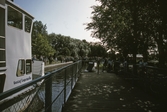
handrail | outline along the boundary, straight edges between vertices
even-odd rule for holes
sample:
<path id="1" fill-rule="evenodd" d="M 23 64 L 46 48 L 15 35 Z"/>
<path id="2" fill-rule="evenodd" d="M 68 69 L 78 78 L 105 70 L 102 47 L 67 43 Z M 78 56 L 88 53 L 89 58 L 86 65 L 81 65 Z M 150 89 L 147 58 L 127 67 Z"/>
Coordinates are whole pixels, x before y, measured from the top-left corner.
<path id="1" fill-rule="evenodd" d="M 33 85 L 34 84 L 35 84 L 40 81 L 42 81 L 42 80 L 47 78 L 51 76 L 53 74 L 66 68 L 69 66 L 74 65 L 76 63 L 78 62 L 76 62 L 71 64 L 58 69 L 51 72 L 47 72 L 44 76 L 37 78 L 31 81 L 19 86 L 4 92 L 0 94 L 0 100 L 4 99 L 10 96 L 11 95 L 12 95 L 28 87 Z"/>

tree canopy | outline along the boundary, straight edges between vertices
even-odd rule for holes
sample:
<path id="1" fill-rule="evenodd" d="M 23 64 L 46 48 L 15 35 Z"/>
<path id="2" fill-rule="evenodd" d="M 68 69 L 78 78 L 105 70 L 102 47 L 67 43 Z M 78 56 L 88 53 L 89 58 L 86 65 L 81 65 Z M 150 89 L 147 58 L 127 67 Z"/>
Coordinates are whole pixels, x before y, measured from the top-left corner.
<path id="1" fill-rule="evenodd" d="M 94 52 L 95 51 L 91 50 L 92 45 L 88 42 L 86 40 L 82 40 L 71 38 L 70 36 L 66 36 L 59 34 L 52 33 L 50 34 L 47 33 L 47 26 L 45 25 L 40 21 L 35 21 L 33 26 L 32 37 L 32 53 L 37 55 L 40 56 L 51 57 L 49 56 L 56 57 L 60 56 L 67 57 L 69 56 L 74 57 L 85 57 L 89 55 L 90 54 L 94 54 L 90 52 Z M 96 56 L 98 57 L 106 53 L 106 50 L 102 48 L 104 46 L 100 46 L 100 52 L 97 50 L 95 50 L 99 52 L 90 56 Z"/>
<path id="2" fill-rule="evenodd" d="M 36 54 L 40 56 L 45 56 L 47 57 L 54 54 L 55 52 L 56 51 L 52 48 L 47 40 L 47 34 L 48 36 L 47 32 L 46 28 L 47 29 L 46 25 L 42 25 L 44 24 L 40 21 L 35 21 L 33 25 L 32 38 L 32 54 Z"/>
<path id="3" fill-rule="evenodd" d="M 100 5 L 98 5 L 92 6 L 93 11 L 92 12 L 92 18 L 91 16 L 92 22 L 88 23 L 86 29 L 92 31 L 92 36 L 99 39 L 104 43 L 105 43 L 110 50 L 115 50 L 113 51 L 118 52 L 121 54 L 125 57 L 129 54 L 133 54 L 134 60 L 134 65 L 135 63 L 136 57 L 135 57 L 137 53 L 143 54 L 145 60 L 147 60 L 150 53 L 153 53 L 150 51 L 158 51 L 159 61 L 160 66 L 164 66 L 165 62 L 165 54 L 167 54 L 166 44 L 167 34 L 166 36 L 167 30 L 167 2 L 163 0 L 118 0 L 120 1 L 112 0 L 96 0 L 100 2 Z"/>

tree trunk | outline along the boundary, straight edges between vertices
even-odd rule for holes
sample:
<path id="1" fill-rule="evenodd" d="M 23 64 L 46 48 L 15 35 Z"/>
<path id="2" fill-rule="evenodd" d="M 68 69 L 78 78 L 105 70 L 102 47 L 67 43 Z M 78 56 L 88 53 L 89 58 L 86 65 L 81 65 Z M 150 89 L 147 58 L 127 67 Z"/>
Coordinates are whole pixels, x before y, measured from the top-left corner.
<path id="1" fill-rule="evenodd" d="M 159 54 L 158 57 L 159 55 L 159 67 L 162 67 L 162 69 L 165 65 L 165 54 L 164 50 L 163 43 L 162 33 L 160 31 L 159 39 L 157 41 Z"/>
<path id="2" fill-rule="evenodd" d="M 134 8 L 132 12 L 133 12 L 132 18 L 133 18 L 134 25 L 133 26 L 134 33 L 133 34 L 133 74 L 136 75 L 137 73 L 136 61 L 137 47 L 137 12 L 138 14 L 137 7 L 137 1 L 136 0 L 132 0 L 132 7 Z"/>

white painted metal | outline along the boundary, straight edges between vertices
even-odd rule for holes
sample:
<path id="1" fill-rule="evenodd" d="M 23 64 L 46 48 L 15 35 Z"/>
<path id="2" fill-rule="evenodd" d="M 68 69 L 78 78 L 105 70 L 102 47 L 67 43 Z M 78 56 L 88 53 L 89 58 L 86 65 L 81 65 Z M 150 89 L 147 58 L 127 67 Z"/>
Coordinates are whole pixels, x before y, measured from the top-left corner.
<path id="1" fill-rule="evenodd" d="M 32 80 L 32 73 L 26 74 L 26 71 L 24 75 L 19 77 L 16 75 L 18 63 L 19 59 L 23 59 L 25 60 L 30 59 L 32 58 L 31 43 L 31 39 L 32 23 L 31 25 L 31 29 L 30 33 L 26 32 L 24 28 L 25 22 L 24 23 L 25 16 L 27 16 L 32 19 L 34 18 L 28 13 L 22 9 L 12 2 L 7 0 L 6 0 L 4 6 L 0 6 L 5 8 L 5 28 L 6 54 L 6 67 L 2 69 L 6 69 L 4 70 L 6 71 L 1 71 L 0 74 L 4 74 L 5 72 L 6 77 L 4 86 L 4 90 L 2 91 L 6 91 L 13 88 L 25 83 Z M 21 13 L 22 13 L 22 20 L 23 26 L 22 24 L 22 29 L 17 28 L 9 25 L 7 23 L 8 13 L 7 9 L 9 5 L 10 6 L 15 9 Z M 3 68 L 0 68 L 1 69 Z"/>
<path id="2" fill-rule="evenodd" d="M 44 66 L 45 66 L 43 61 L 38 61 L 34 60 L 32 63 L 32 73 L 33 75 L 37 75 L 38 77 L 43 76 L 44 76 Z"/>

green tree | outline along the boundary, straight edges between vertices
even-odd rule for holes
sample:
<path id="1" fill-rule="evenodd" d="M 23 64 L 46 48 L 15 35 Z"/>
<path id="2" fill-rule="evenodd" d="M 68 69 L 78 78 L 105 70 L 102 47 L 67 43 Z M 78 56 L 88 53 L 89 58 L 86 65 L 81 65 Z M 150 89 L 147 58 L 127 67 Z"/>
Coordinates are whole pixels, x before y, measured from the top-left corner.
<path id="1" fill-rule="evenodd" d="M 88 23 L 86 29 L 89 30 L 93 30 L 92 32 L 92 36 L 96 38 L 99 38 L 103 43 L 107 44 L 107 45 L 109 49 L 117 51 L 121 53 L 126 57 L 128 53 L 133 54 L 134 65 L 135 63 L 136 57 L 136 53 L 142 53 L 146 60 L 148 57 L 148 53 L 149 55 L 150 48 L 154 48 L 154 46 L 157 46 L 159 55 L 159 60 L 160 66 L 163 66 L 165 61 L 163 61 L 165 58 L 166 47 L 167 39 L 167 6 L 167 1 L 161 0 L 150 0 L 146 1 L 142 0 L 122 0 L 118 1 L 112 0 L 96 0 L 101 3 L 100 5 L 92 6 L 93 10 L 92 22 Z"/>
<path id="2" fill-rule="evenodd" d="M 60 54 L 64 56 L 70 56 L 70 52 L 69 48 L 65 47 L 63 49 L 62 47 Z"/>
<path id="3" fill-rule="evenodd" d="M 40 34 L 38 36 L 34 41 L 35 42 L 34 45 L 34 52 L 35 50 L 34 54 L 40 55 L 48 57 L 53 55 L 55 52 L 55 51 L 49 44 L 46 37 L 45 37 Z"/>
<path id="4" fill-rule="evenodd" d="M 90 51 L 88 56 L 91 57 L 106 57 L 107 56 L 107 52 L 106 48 L 99 43 L 93 43 L 95 44 L 91 44 L 90 47 L 91 51 Z"/>
<path id="5" fill-rule="evenodd" d="M 45 29 L 47 29 L 46 25 L 42 25 L 44 24 L 40 21 L 35 21 L 33 24 L 32 37 L 32 54 L 41 55 L 39 54 L 35 54 L 39 51 L 35 51 L 37 50 L 36 46 L 38 46 L 36 44 L 39 36 L 41 35 L 43 37 L 47 37 L 48 33 L 47 35 L 47 30 Z"/>
<path id="6" fill-rule="evenodd" d="M 78 56 L 83 57 L 87 56 L 90 51 L 89 44 L 86 40 L 81 40 L 83 41 L 79 40 L 76 39 L 75 42 L 77 46 L 78 50 Z"/>
<path id="7" fill-rule="evenodd" d="M 48 40 L 51 46 L 57 51 L 55 55 L 56 56 L 61 55 L 65 56 L 69 56 L 73 53 L 72 52 L 71 50 L 72 50 L 71 46 L 72 48 L 71 44 L 72 46 L 71 42 L 72 44 L 72 39 L 68 36 L 64 36 L 60 34 L 57 34 L 53 33 L 48 35 Z"/>
<path id="8" fill-rule="evenodd" d="M 56 56 L 60 55 L 67 56 L 79 57 L 79 56 L 83 57 L 81 56 L 86 56 L 90 50 L 89 47 L 89 43 L 85 41 L 87 40 L 82 40 L 82 41 L 78 39 L 74 39 L 68 36 L 64 36 L 60 34 L 57 34 L 53 33 L 48 35 L 48 40 L 51 46 L 56 50 L 56 54 L 55 54 Z"/>
<path id="9" fill-rule="evenodd" d="M 139 35 L 137 31 L 137 27 L 136 27 L 138 23 L 137 19 L 138 17 L 138 12 L 137 3 L 139 2 L 132 0 L 122 0 L 118 1 L 112 0 L 97 0 L 102 3 L 100 4 L 102 5 L 92 6 L 93 10 L 92 15 L 93 13 L 92 22 L 90 23 L 88 23 L 86 29 L 90 30 L 93 29 L 92 35 L 95 37 L 100 39 L 103 43 L 107 44 L 108 48 L 110 48 L 110 50 L 114 50 L 116 52 L 121 52 L 125 54 L 123 55 L 127 55 L 129 53 L 133 54 L 134 61 L 133 63 L 135 66 L 136 62 L 136 57 Z M 135 67 L 134 70 L 135 72 Z"/>

